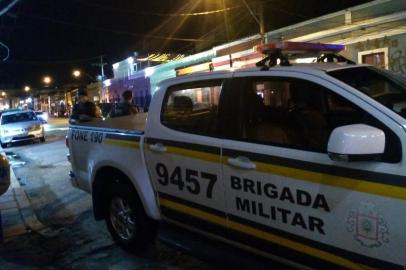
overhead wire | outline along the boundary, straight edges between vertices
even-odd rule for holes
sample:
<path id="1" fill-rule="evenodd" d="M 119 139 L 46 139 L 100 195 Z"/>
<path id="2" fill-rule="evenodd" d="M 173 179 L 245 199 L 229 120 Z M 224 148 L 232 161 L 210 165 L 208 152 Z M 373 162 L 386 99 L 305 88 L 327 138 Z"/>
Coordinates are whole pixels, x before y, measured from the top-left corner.
<path id="1" fill-rule="evenodd" d="M 1 10 L 0 11 L 0 17 L 5 14 L 19 2 L 21 0 L 14 0 L 5 7 Z"/>
<path id="2" fill-rule="evenodd" d="M 169 17 L 182 17 L 197 16 L 210 15 L 229 11 L 240 8 L 242 6 L 236 6 L 220 9 L 207 11 L 188 13 L 178 13 L 180 12 L 172 13 L 147 12 L 137 10 L 116 8 L 117 7 L 106 6 L 98 4 L 92 3 L 86 2 L 88 1 L 75 0 L 75 1 L 87 6 L 110 10 L 123 13 L 130 13 L 134 14 L 150 16 Z"/>
<path id="3" fill-rule="evenodd" d="M 1 10 L 0 11 L 0 17 L 7 13 L 12 8 L 21 0 L 14 0 L 11 2 Z M 0 46 L 4 48 L 6 51 L 6 55 L 2 60 L 3 62 L 7 60 L 10 56 L 10 49 L 7 45 L 0 41 Z"/>
<path id="4" fill-rule="evenodd" d="M 108 29 L 83 25 L 54 19 L 30 15 L 22 15 L 35 19 L 49 21 L 60 24 L 77 27 L 84 28 L 90 30 L 100 31 L 139 37 L 146 37 L 160 39 L 165 39 L 177 41 L 196 42 L 200 42 L 209 41 L 206 37 L 214 33 L 212 32 L 220 31 L 223 25 L 218 25 L 210 31 L 204 35 L 198 38 L 187 38 L 171 37 L 156 35 L 137 33 L 122 30 Z M 11 62 L 17 64 L 56 64 L 62 64 L 84 62 L 90 59 L 94 59 L 95 57 L 90 58 L 80 59 L 67 60 L 51 61 L 44 62 L 38 61 L 30 61 L 18 60 Z M 338 21 L 332 21 L 322 25 L 331 27 L 342 25 L 342 20 Z M 237 16 L 238 22 L 244 20 L 248 16 L 248 12 L 244 12 L 240 10 L 245 16 Z M 183 51 L 189 48 L 195 44 L 191 43 L 175 51 Z M 375 26 L 382 30 L 392 28 L 389 26 Z M 214 42 L 223 42 L 226 40 L 214 39 L 210 39 Z M 288 33 L 294 35 L 300 31 L 294 30 Z M 364 17 L 359 17 L 358 20 L 366 19 L 370 18 L 366 16 Z M 4 42 L 1 46 L 8 49 L 8 56 L 9 54 L 9 48 L 4 46 Z M 239 33 L 244 30 L 238 27 Z M 8 57 L 6 55 L 6 60 Z M 189 50 L 192 51 L 193 49 Z"/>
<path id="5" fill-rule="evenodd" d="M 223 31 L 223 27 L 225 27 L 221 24 L 219 24 L 216 26 L 208 32 L 201 36 L 200 35 L 200 39 L 207 40 L 208 40 L 207 37 L 209 37 L 213 35 L 216 35 Z M 235 25 L 239 25 L 249 16 L 251 16 L 249 14 L 240 10 L 240 11 L 236 16 L 232 18 L 232 24 Z M 195 45 L 193 44 L 195 43 L 191 43 L 174 51 L 177 52 L 194 52 L 194 49 L 186 50 L 189 48 Z M 239 33 L 243 31 L 241 27 L 237 28 L 240 29 Z M 210 39 L 215 42 L 217 41 L 214 39 Z"/>
<path id="6" fill-rule="evenodd" d="M 202 42 L 207 40 L 200 38 L 188 38 L 182 37 L 166 36 L 151 34 L 140 33 L 123 30 L 105 28 L 90 26 L 83 25 L 78 23 L 69 22 L 61 20 L 43 17 L 25 14 L 21 15 L 36 20 L 41 20 L 69 26 L 91 30 L 110 33 L 121 34 L 131 36 L 143 37 L 157 39 L 171 40 L 175 41 L 198 42 Z M 337 22 L 330 23 L 324 24 L 324 26 L 329 25 L 335 25 L 340 24 Z M 219 41 L 226 41 L 224 40 L 216 40 Z"/>
<path id="7" fill-rule="evenodd" d="M 171 36 L 175 35 L 180 28 L 187 22 L 188 18 L 189 17 L 182 17 L 174 21 L 175 19 L 174 17 L 170 17 L 166 20 L 169 22 L 169 21 L 173 21 L 170 28 L 169 32 Z M 192 10 L 198 6 L 200 2 L 199 1 L 195 1 L 190 3 L 188 7 L 187 5 L 181 7 L 179 10 Z M 161 49 L 165 47 L 171 41 L 169 40 L 168 39 L 163 41 L 160 47 Z M 158 30 L 156 29 L 160 29 L 164 24 L 162 24 L 156 28 L 152 31 L 153 34 L 157 33 Z"/>
<path id="8" fill-rule="evenodd" d="M 84 29 L 92 30 L 102 32 L 119 34 L 131 36 L 142 37 L 146 37 L 155 39 L 172 40 L 179 41 L 196 42 L 200 42 L 204 40 L 193 38 L 178 37 L 155 35 L 142 33 L 134 32 L 123 30 L 105 28 L 83 25 L 78 23 L 74 23 L 61 20 L 53 19 L 49 18 L 30 15 L 24 14 L 21 15 L 32 19 L 46 21 L 64 25 L 71 26 Z"/>
<path id="9" fill-rule="evenodd" d="M 21 3 L 17 8 L 17 12 L 16 10 L 15 16 L 11 17 L 13 18 L 13 24 L 9 27 L 7 27 L 7 35 L 9 39 L 10 37 L 13 33 L 16 27 L 17 21 L 19 17 L 19 15 L 22 9 L 23 3 L 22 1 Z"/>
<path id="10" fill-rule="evenodd" d="M 302 18 L 307 19 L 311 18 L 310 17 L 299 13 L 294 13 L 284 9 L 275 7 L 275 5 L 268 5 L 269 4 L 275 0 L 263 0 L 262 3 L 267 4 L 267 7 L 276 11 Z M 248 10 L 245 12 L 242 10 L 239 11 L 242 13 L 242 16 L 239 12 L 237 18 L 240 19 L 232 24 L 236 25 L 240 25 L 239 23 L 244 21 L 244 20 L 248 18 L 249 13 L 248 14 Z M 322 25 L 330 27 L 334 27 L 342 25 L 342 21 L 341 20 L 339 21 L 335 21 L 324 24 Z M 224 27 L 220 24 L 206 34 L 200 37 L 200 39 L 206 39 L 205 37 L 210 34 L 211 34 L 216 31 L 220 28 Z M 187 49 L 192 46 L 194 46 L 194 44 L 189 44 L 175 51 L 177 52 L 181 52 Z M 244 31 L 243 27 L 239 27 L 236 36 L 240 36 Z M 300 34 L 300 30 L 295 30 L 288 32 L 291 34 Z M 361 17 L 357 18 L 360 20 L 367 19 L 370 17 L 366 16 L 365 17 Z M 250 16 L 249 16 L 250 19 L 252 17 Z"/>
<path id="11" fill-rule="evenodd" d="M 10 50 L 8 46 L 2 42 L 0 40 L 0 46 L 4 48 L 6 51 L 6 56 L 2 59 L 1 59 L 3 62 L 7 60 L 9 58 L 10 54 Z"/>
<path id="12" fill-rule="evenodd" d="M 294 12 L 281 8 L 279 8 L 274 5 L 267 5 L 268 8 L 284 13 L 291 16 L 299 17 L 305 19 L 309 19 L 309 16 L 302 14 L 296 11 Z M 274 0 L 263 0 L 262 3 L 269 4 L 272 2 L 274 2 Z"/>
<path id="13" fill-rule="evenodd" d="M 8 61 L 9 63 L 14 64 L 19 64 L 38 65 L 42 65 L 46 64 L 49 65 L 68 64 L 72 64 L 76 63 L 87 62 L 91 60 L 98 59 L 100 58 L 100 55 L 97 56 L 85 58 L 73 59 L 68 59 L 52 61 L 45 61 L 25 60 L 12 60 Z"/>

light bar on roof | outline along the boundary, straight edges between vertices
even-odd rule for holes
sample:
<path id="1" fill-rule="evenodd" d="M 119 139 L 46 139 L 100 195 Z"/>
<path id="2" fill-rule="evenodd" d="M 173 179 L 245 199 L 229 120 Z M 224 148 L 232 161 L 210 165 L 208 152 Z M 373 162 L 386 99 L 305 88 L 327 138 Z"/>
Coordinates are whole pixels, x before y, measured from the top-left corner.
<path id="1" fill-rule="evenodd" d="M 282 51 L 286 53 L 304 53 L 308 52 L 319 53 L 328 52 L 333 53 L 337 53 L 345 49 L 345 45 L 333 44 L 314 43 L 302 42 L 295 42 L 283 41 L 281 42 L 274 42 L 255 46 L 254 49 L 259 52 L 266 54 L 279 51 Z"/>

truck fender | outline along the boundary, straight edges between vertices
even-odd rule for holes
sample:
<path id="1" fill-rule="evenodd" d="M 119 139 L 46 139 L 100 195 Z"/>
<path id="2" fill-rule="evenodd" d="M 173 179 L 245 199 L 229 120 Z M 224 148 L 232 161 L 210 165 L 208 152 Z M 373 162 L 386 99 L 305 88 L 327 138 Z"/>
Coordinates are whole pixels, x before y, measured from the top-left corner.
<path id="1" fill-rule="evenodd" d="M 149 178 L 147 172 L 137 174 L 143 176 L 139 179 L 135 179 L 132 174 L 119 164 L 111 160 L 97 164 L 92 172 L 92 186 L 91 184 L 94 213 L 96 220 L 104 219 L 105 213 L 108 193 L 110 185 L 121 184 L 125 184 L 134 190 L 134 195 L 139 197 L 147 216 L 155 220 L 160 220 L 160 213 L 158 204 L 156 194 Z"/>

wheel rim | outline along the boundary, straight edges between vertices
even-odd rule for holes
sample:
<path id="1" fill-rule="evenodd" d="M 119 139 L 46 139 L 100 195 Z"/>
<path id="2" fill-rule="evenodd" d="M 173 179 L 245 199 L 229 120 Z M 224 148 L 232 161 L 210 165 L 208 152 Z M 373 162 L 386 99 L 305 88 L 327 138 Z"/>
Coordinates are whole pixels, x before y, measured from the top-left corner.
<path id="1" fill-rule="evenodd" d="M 134 212 L 131 208 L 127 201 L 122 198 L 118 197 L 114 197 L 111 201 L 109 210 L 111 223 L 118 236 L 124 240 L 128 240 L 134 237 L 135 231 L 135 217 Z"/>

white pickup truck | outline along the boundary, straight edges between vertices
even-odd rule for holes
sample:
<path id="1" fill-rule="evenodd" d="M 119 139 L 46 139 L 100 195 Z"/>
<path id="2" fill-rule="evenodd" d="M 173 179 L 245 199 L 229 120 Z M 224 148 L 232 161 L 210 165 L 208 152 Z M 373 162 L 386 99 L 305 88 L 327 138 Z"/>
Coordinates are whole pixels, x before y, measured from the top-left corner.
<path id="1" fill-rule="evenodd" d="M 371 66 L 337 63 L 315 63 L 197 74 L 171 79 L 163 82 L 153 97 L 148 113 L 109 119 L 102 121 L 71 125 L 68 134 L 69 159 L 72 165 L 72 184 L 92 194 L 95 219 L 105 219 L 115 241 L 123 247 L 143 247 L 153 235 L 156 224 L 163 221 L 246 250 L 301 268 L 334 269 L 406 269 L 406 79 Z"/>

